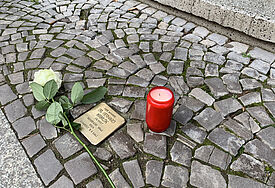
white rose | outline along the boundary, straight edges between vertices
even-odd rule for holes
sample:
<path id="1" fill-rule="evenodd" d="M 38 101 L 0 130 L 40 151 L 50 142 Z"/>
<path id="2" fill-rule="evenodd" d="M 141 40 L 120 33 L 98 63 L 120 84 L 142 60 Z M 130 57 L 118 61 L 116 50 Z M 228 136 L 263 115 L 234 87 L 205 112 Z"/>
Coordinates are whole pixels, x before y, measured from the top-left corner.
<path id="1" fill-rule="evenodd" d="M 60 88 L 62 82 L 61 78 L 61 74 L 59 72 L 55 72 L 50 68 L 51 69 L 46 69 L 40 70 L 34 73 L 34 81 L 32 82 L 35 82 L 41 85 L 42 86 L 44 86 L 47 82 L 51 80 L 55 80 L 55 81 L 57 84 L 58 88 Z"/>

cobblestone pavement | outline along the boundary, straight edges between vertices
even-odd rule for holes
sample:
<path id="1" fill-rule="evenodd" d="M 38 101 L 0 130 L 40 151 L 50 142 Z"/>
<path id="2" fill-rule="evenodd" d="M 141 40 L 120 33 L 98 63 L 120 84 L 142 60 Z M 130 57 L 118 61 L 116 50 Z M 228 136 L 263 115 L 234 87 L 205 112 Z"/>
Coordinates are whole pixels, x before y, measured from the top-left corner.
<path id="1" fill-rule="evenodd" d="M 158 10 L 138 1 L 112 0 L 42 1 L 0 0 L 0 103 L 5 114 L 45 187 L 85 187 L 89 188 L 109 186 L 82 147 L 69 134 L 56 129 L 47 123 L 43 117 L 45 113 L 35 110 L 33 97 L 28 86 L 28 81 L 32 80 L 33 74 L 36 70 L 50 67 L 63 74 L 64 85 L 63 90 L 68 91 L 77 80 L 88 90 L 103 85 L 109 89 L 105 101 L 124 117 L 128 123 L 97 147 L 89 145 L 97 159 L 104 165 L 117 187 L 201 187 L 214 188 L 273 187 L 275 183 L 275 131 L 274 127 L 275 103 L 275 54 L 256 47 L 237 42 L 203 27 Z M 172 88 L 176 97 L 173 120 L 170 127 L 164 134 L 156 134 L 149 131 L 145 123 L 145 97 L 151 87 L 160 85 Z M 71 113 L 75 118 L 92 106 L 79 106 Z"/>

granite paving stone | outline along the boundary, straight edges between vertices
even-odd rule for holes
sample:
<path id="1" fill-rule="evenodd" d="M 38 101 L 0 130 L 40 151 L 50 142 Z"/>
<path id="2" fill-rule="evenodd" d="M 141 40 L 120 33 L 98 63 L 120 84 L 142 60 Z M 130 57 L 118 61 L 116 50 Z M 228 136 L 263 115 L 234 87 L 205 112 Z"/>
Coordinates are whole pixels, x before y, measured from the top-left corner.
<path id="1" fill-rule="evenodd" d="M 49 185 L 50 182 L 53 181 L 63 168 L 63 167 L 51 149 L 49 149 L 47 150 L 34 160 L 34 164 L 42 180 L 45 184 L 46 186 Z"/>
<path id="2" fill-rule="evenodd" d="M 151 154 L 162 159 L 164 159 L 168 156 L 166 156 L 167 150 L 166 151 L 167 145 L 166 140 L 166 136 L 159 135 L 150 133 L 145 133 L 145 137 L 144 144 L 143 148 L 144 152 Z"/>
<path id="3" fill-rule="evenodd" d="M 205 105 L 204 103 L 192 97 L 183 96 L 179 102 L 179 103 L 184 105 L 188 108 L 192 110 L 194 112 L 196 112 L 202 109 Z"/>
<path id="4" fill-rule="evenodd" d="M 28 155 L 31 157 L 32 157 L 36 154 L 46 146 L 46 144 L 42 137 L 38 134 L 34 135 L 30 135 L 32 136 L 28 137 L 22 141 L 22 144 L 26 150 Z M 33 144 L 34 143 L 36 144 Z"/>
<path id="5" fill-rule="evenodd" d="M 78 151 L 79 151 L 83 148 L 71 134 L 67 133 L 66 134 L 60 137 L 53 142 L 55 147 L 64 159 L 72 155 Z"/>
<path id="6" fill-rule="evenodd" d="M 207 107 L 198 115 L 194 117 L 194 121 L 195 120 L 208 131 L 212 130 L 213 129 L 223 121 L 223 117 L 222 117 L 221 113 L 218 112 L 213 109 L 214 108 Z"/>
<path id="7" fill-rule="evenodd" d="M 14 101 L 6 106 L 4 109 L 6 113 L 8 120 L 13 123 L 14 122 L 18 119 L 24 116 L 27 112 L 27 111 L 26 107 L 25 107 L 20 99 L 18 99 Z"/>
<path id="8" fill-rule="evenodd" d="M 257 136 L 266 144 L 272 149 L 274 150 L 275 146 L 274 133 L 275 135 L 275 128 L 271 126 L 269 127 L 268 127 L 264 129 L 263 129 L 257 133 Z"/>
<path id="9" fill-rule="evenodd" d="M 189 123 L 186 125 L 181 127 L 182 132 L 186 134 L 188 136 L 193 140 L 196 142 L 200 143 L 201 144 L 203 143 L 207 135 L 207 132 L 202 128 L 195 125 L 191 123 Z"/>
<path id="10" fill-rule="evenodd" d="M 103 148 L 97 148 L 95 152 L 94 153 L 95 156 L 102 160 L 109 161 L 111 159 L 112 155 L 107 149 Z"/>
<path id="11" fill-rule="evenodd" d="M 192 118 L 194 113 L 193 112 L 193 111 L 188 108 L 184 105 L 183 104 L 176 110 L 178 111 L 174 114 L 174 118 L 175 120 L 183 125 L 187 125 L 185 124 Z"/>
<path id="12" fill-rule="evenodd" d="M 119 168 L 115 169 L 112 173 L 109 174 L 110 179 L 113 181 L 114 185 L 118 188 L 130 188 L 130 186 L 122 175 L 119 170 Z"/>
<path id="13" fill-rule="evenodd" d="M 138 161 L 139 160 L 133 160 L 131 161 L 127 161 L 122 163 L 124 169 L 131 182 L 134 188 L 135 187 L 141 187 L 145 186 L 144 180 L 142 174 Z"/>
<path id="14" fill-rule="evenodd" d="M 113 98 L 108 104 L 115 108 L 117 110 L 121 112 L 122 113 L 127 113 L 129 110 L 133 102 L 125 99 L 123 98 Z"/>
<path id="15" fill-rule="evenodd" d="M 151 160 L 146 163 L 146 169 L 145 173 L 146 179 L 146 184 L 150 184 L 154 186 L 159 187 L 161 179 L 162 171 L 163 167 L 163 163 L 164 162 L 155 160 Z"/>
<path id="16" fill-rule="evenodd" d="M 254 180 L 250 179 L 251 178 L 246 178 L 234 175 L 229 175 L 228 178 L 229 182 L 228 180 L 228 186 L 233 188 L 234 187 L 242 187 L 259 188 L 268 188 L 268 186 L 266 186 L 266 185 Z"/>
<path id="17" fill-rule="evenodd" d="M 144 134 L 142 128 L 142 123 L 138 122 L 140 123 L 131 123 L 127 124 L 127 132 L 132 138 L 133 139 L 137 142 L 142 142 L 144 139 Z"/>
<path id="18" fill-rule="evenodd" d="M 265 127 L 266 126 L 274 123 L 272 119 L 269 116 L 264 108 L 265 107 L 259 106 L 254 106 L 256 107 L 251 107 L 247 108 L 248 113 L 249 112 L 252 117 L 256 118 L 256 119 L 260 124 L 261 127 Z"/>
<path id="19" fill-rule="evenodd" d="M 223 83 L 227 86 L 227 90 L 231 93 L 237 94 L 241 94 L 242 93 L 242 89 L 240 84 L 239 81 L 239 75 L 237 74 L 226 74 L 222 76 Z"/>
<path id="20" fill-rule="evenodd" d="M 207 138 L 214 143 L 226 151 L 235 156 L 236 154 L 237 156 L 238 151 L 240 148 L 245 142 L 245 141 L 226 131 L 221 128 L 216 128 L 209 134 Z"/>
<path id="21" fill-rule="evenodd" d="M 64 166 L 66 170 L 72 179 L 75 184 L 77 184 L 84 180 L 85 179 L 97 173 L 97 169 L 94 164 L 88 153 L 82 153 L 82 154 L 71 160 L 65 163 Z"/>
<path id="22" fill-rule="evenodd" d="M 134 143 L 129 136 L 121 131 L 119 131 L 111 137 L 110 137 L 109 141 L 110 145 L 117 155 L 122 159 L 124 159 L 128 158 L 132 156 L 136 153 L 136 150 L 134 146 Z"/>
<path id="23" fill-rule="evenodd" d="M 195 88 L 188 94 L 191 96 L 192 96 L 202 102 L 209 106 L 213 106 L 212 105 L 215 100 L 215 99 L 208 94 L 203 90 L 199 88 Z"/>
<path id="24" fill-rule="evenodd" d="M 214 106 L 215 110 L 221 113 L 221 115 L 225 117 L 226 116 L 243 108 L 242 107 L 242 106 L 236 99 L 230 98 L 222 100 L 221 100 L 217 102 L 214 103 Z"/>
<path id="25" fill-rule="evenodd" d="M 0 91 L 1 89 L 0 96 L 0 101 L 2 105 L 4 105 L 13 100 L 17 99 L 17 97 L 13 92 L 10 87 L 6 84 L 1 86 L 0 87 Z"/>
<path id="26" fill-rule="evenodd" d="M 62 175 L 56 182 L 49 187 L 50 188 L 73 188 L 74 186 L 72 181 L 64 175 Z"/>
<path id="27" fill-rule="evenodd" d="M 41 134 L 43 138 L 48 139 L 52 139 L 57 137 L 57 131 L 55 127 L 46 121 L 45 117 L 44 119 L 38 121 L 38 129 L 39 129 Z M 40 112 L 39 110 L 38 112 Z"/>
<path id="28" fill-rule="evenodd" d="M 178 163 L 185 166 L 190 167 L 191 165 L 192 152 L 191 149 L 182 143 L 178 141 L 176 141 L 173 146 L 171 150 L 170 151 L 171 160 L 174 162 Z"/>
<path id="29" fill-rule="evenodd" d="M 33 131 L 36 129 L 36 125 L 33 119 L 29 116 L 25 117 L 24 117 L 14 122 L 12 126 L 13 126 L 13 127 L 17 133 L 19 139 L 20 139 L 28 135 Z"/>
<path id="30" fill-rule="evenodd" d="M 204 81 L 206 85 L 210 88 L 211 92 L 214 96 L 216 98 L 218 98 L 224 96 L 228 94 L 228 92 L 225 86 L 220 78 L 207 78 L 209 79 L 205 79 L 205 81 Z"/>
<path id="31" fill-rule="evenodd" d="M 190 184 L 197 187 L 210 188 L 218 187 L 220 188 L 224 187 L 225 188 L 227 186 L 225 180 L 222 175 L 219 171 L 212 168 L 210 166 L 204 165 L 197 161 L 193 161 L 192 164 L 191 169 Z"/>
<path id="32" fill-rule="evenodd" d="M 96 179 L 90 182 L 86 185 L 86 188 L 94 188 L 95 187 L 100 188 L 104 188 L 102 182 L 98 179 Z"/>
<path id="33" fill-rule="evenodd" d="M 167 187 L 186 187 L 189 180 L 189 175 L 188 170 L 184 167 L 170 165 L 166 165 L 164 170 L 164 174 L 162 180 L 161 185 Z"/>
<path id="34" fill-rule="evenodd" d="M 259 103 L 261 102 L 261 98 L 260 93 L 256 92 L 252 92 L 247 94 L 246 94 L 240 97 L 239 96 L 239 100 L 243 103 L 242 104 L 245 106 L 255 103 Z"/>

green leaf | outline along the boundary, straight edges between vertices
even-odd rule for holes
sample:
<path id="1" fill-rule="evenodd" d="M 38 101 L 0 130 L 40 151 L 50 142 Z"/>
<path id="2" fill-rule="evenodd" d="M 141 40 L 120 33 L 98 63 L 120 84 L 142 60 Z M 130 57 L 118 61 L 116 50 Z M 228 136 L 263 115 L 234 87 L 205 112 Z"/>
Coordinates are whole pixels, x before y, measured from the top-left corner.
<path id="1" fill-rule="evenodd" d="M 60 112 L 63 113 L 63 110 L 61 105 L 57 102 L 53 102 L 49 107 L 46 114 L 46 120 L 50 123 L 54 125 L 58 124 L 61 120 L 59 117 L 59 114 Z"/>
<path id="2" fill-rule="evenodd" d="M 68 124 L 68 123 L 62 112 L 59 113 L 59 118 L 61 119 L 63 126 L 67 126 Z"/>
<path id="3" fill-rule="evenodd" d="M 85 95 L 84 96 L 81 102 L 84 104 L 89 104 L 97 102 L 104 98 L 105 93 L 106 95 L 107 90 L 108 89 L 104 87 L 100 87 L 96 89 Z"/>
<path id="4" fill-rule="evenodd" d="M 35 105 L 35 108 L 38 110 L 42 110 L 40 111 L 45 110 L 50 106 L 50 103 L 48 101 L 44 100 L 40 101 Z"/>
<path id="5" fill-rule="evenodd" d="M 72 89 L 71 95 L 71 99 L 73 103 L 74 104 L 75 104 L 81 101 L 84 95 L 84 92 L 82 87 L 80 83 L 78 82 L 76 83 L 75 83 Z"/>
<path id="6" fill-rule="evenodd" d="M 73 106 L 70 101 L 68 97 L 63 95 L 63 97 L 62 95 L 59 99 L 59 101 L 65 111 L 66 110 L 72 109 Z"/>
<path id="7" fill-rule="evenodd" d="M 31 88 L 34 96 L 37 101 L 41 101 L 46 99 L 46 98 L 43 93 L 43 87 L 41 85 L 34 82 L 33 81 L 30 85 Z"/>
<path id="8" fill-rule="evenodd" d="M 58 87 L 55 81 L 53 80 L 51 80 L 47 82 L 44 86 L 43 92 L 46 98 L 49 99 L 53 98 L 56 94 L 58 90 Z"/>
<path id="9" fill-rule="evenodd" d="M 71 123 L 72 127 L 76 130 L 79 130 L 81 128 L 81 124 L 73 122 Z"/>

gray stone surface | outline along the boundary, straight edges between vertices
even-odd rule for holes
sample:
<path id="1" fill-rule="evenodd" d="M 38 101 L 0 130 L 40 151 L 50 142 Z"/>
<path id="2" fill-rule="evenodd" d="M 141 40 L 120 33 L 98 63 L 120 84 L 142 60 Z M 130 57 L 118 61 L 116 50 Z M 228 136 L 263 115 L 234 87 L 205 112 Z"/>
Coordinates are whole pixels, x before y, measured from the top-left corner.
<path id="1" fill-rule="evenodd" d="M 133 139 L 137 142 L 142 142 L 144 139 L 144 134 L 142 128 L 142 126 L 143 128 L 142 123 L 138 122 L 139 123 L 131 123 L 127 124 L 127 132 L 132 138 Z"/>
<path id="2" fill-rule="evenodd" d="M 164 162 L 155 160 L 151 160 L 146 163 L 146 169 L 145 173 L 146 179 L 146 184 L 150 184 L 154 186 L 159 187 L 162 173 L 163 167 L 163 163 Z"/>
<path id="3" fill-rule="evenodd" d="M 255 139 L 249 142 L 245 145 L 245 152 L 252 154 L 255 158 L 266 162 L 274 167 L 275 165 L 275 160 L 274 155 L 275 157 L 275 151 L 271 149 L 270 148 L 270 147 L 259 140 L 257 139 Z"/>
<path id="4" fill-rule="evenodd" d="M 212 130 L 213 129 L 222 122 L 223 118 L 220 113 L 216 111 L 212 108 L 208 107 L 209 108 L 204 109 L 200 114 L 194 117 L 194 121 L 195 120 L 208 131 Z"/>
<path id="5" fill-rule="evenodd" d="M 245 106 L 255 103 L 259 103 L 261 102 L 261 98 L 260 93 L 256 92 L 253 92 L 246 94 L 240 97 L 239 98 L 243 104 Z"/>
<path id="6" fill-rule="evenodd" d="M 195 88 L 188 94 L 194 97 L 204 103 L 208 105 L 209 106 L 211 106 L 215 100 L 213 97 L 212 97 L 207 93 L 203 90 L 199 88 Z"/>
<path id="7" fill-rule="evenodd" d="M 33 119 L 29 116 L 27 117 L 25 117 L 20 119 L 13 123 L 13 127 L 17 133 L 19 139 L 21 139 L 26 136 L 30 134 L 30 133 L 36 129 L 36 125 Z"/>
<path id="8" fill-rule="evenodd" d="M 267 188 L 269 187 L 257 181 L 251 179 L 233 175 L 229 175 L 228 178 L 229 181 L 228 186 L 230 188 L 238 188 L 242 187 L 259 188 Z"/>
<path id="9" fill-rule="evenodd" d="M 165 159 L 167 154 L 167 147 L 166 138 L 165 136 L 149 133 L 145 133 L 145 137 L 144 144 L 143 148 L 144 152 L 151 154 L 162 159 Z"/>
<path id="10" fill-rule="evenodd" d="M 124 169 L 130 180 L 134 188 L 135 187 L 141 187 L 145 186 L 145 185 L 142 174 L 140 167 L 137 160 L 131 160 L 133 161 L 123 162 L 123 164 L 122 164 Z"/>
<path id="11" fill-rule="evenodd" d="M 245 141 L 224 130 L 220 128 L 216 128 L 208 135 L 208 139 L 226 151 L 227 151 L 231 154 L 235 156 L 236 154 L 237 156 L 238 151 L 240 148 L 245 142 Z"/>
<path id="12" fill-rule="evenodd" d="M 28 155 L 31 157 L 32 157 L 40 151 L 46 146 L 46 144 L 42 137 L 38 134 L 34 135 L 33 135 L 27 138 L 22 141 L 22 144 L 26 150 Z M 33 144 L 34 143 L 36 144 Z"/>
<path id="13" fill-rule="evenodd" d="M 181 105 L 177 110 L 177 111 L 174 115 L 174 119 L 180 123 L 184 125 L 193 117 L 193 111 L 188 108 L 184 105 Z"/>
<path id="14" fill-rule="evenodd" d="M 134 148 L 134 144 L 130 137 L 121 131 L 119 131 L 111 137 L 110 137 L 109 141 L 110 145 L 112 148 L 121 159 L 124 159 L 132 156 L 136 153 L 136 149 Z"/>
<path id="15" fill-rule="evenodd" d="M 191 123 L 187 123 L 189 124 L 182 126 L 181 130 L 188 136 L 193 140 L 196 142 L 200 143 L 201 144 L 203 143 L 207 135 L 207 132 L 202 128 L 195 125 Z"/>
<path id="16" fill-rule="evenodd" d="M 228 92 L 225 86 L 220 78 L 207 78 L 209 79 L 205 79 L 205 84 L 210 88 L 211 92 L 214 96 L 216 98 L 220 98 L 218 97 L 224 96 L 228 94 Z"/>
<path id="17" fill-rule="evenodd" d="M 257 133 L 257 136 L 266 144 L 272 149 L 274 150 L 275 148 L 275 128 L 271 126 L 270 127 L 266 127 L 268 128 L 263 129 Z"/>
<path id="18" fill-rule="evenodd" d="M 68 178 L 64 175 L 62 175 L 56 182 L 49 187 L 50 188 L 73 188 L 74 186 L 73 182 Z"/>
<path id="19" fill-rule="evenodd" d="M 189 174 L 187 169 L 183 167 L 176 166 L 170 165 L 166 165 L 164 170 L 164 174 L 162 180 L 161 185 L 167 187 L 186 187 L 189 180 Z"/>
<path id="20" fill-rule="evenodd" d="M 118 168 L 116 169 L 111 173 L 109 175 L 110 179 L 113 181 L 114 185 L 118 188 L 130 188 L 130 186 L 120 172 Z"/>
<path id="21" fill-rule="evenodd" d="M 0 149 L 0 174 L 1 180 L 0 187 L 36 187 L 40 188 L 44 187 L 40 179 L 37 175 L 35 170 L 17 138 L 13 131 L 10 129 L 10 125 L 7 120 L 1 109 L 0 112 L 0 123 L 1 127 L 0 134 L 0 147 L 5 149 Z"/>
<path id="22" fill-rule="evenodd" d="M 110 160 L 112 156 L 111 152 L 104 148 L 97 148 L 95 152 L 94 151 L 94 155 L 100 159 L 105 161 L 109 161 Z"/>
<path id="23" fill-rule="evenodd" d="M 211 168 L 210 166 L 204 165 L 197 161 L 193 161 L 192 164 L 191 169 L 190 184 L 193 186 L 207 188 L 222 188 L 227 186 L 225 180 L 219 171 L 216 170 Z"/>
<path id="24" fill-rule="evenodd" d="M 214 107 L 216 111 L 220 112 L 224 117 L 228 115 L 241 109 L 242 109 L 242 106 L 236 99 L 230 98 L 226 99 L 225 99 L 214 103 Z"/>
<path id="25" fill-rule="evenodd" d="M 14 101 L 6 106 L 4 109 L 6 113 L 8 120 L 13 123 L 14 122 L 18 119 L 22 117 L 26 114 L 27 110 L 19 98 L 18 100 Z"/>
<path id="26" fill-rule="evenodd" d="M 46 185 L 47 185 L 52 181 L 53 181 L 63 168 L 63 167 L 60 162 L 59 162 L 55 156 L 55 155 L 52 150 L 49 149 L 47 150 L 37 158 L 34 160 L 34 164 L 40 176 L 45 184 Z"/>
<path id="27" fill-rule="evenodd" d="M 16 96 L 7 84 L 0 86 L 0 91 L 1 89 L 0 96 L 0 101 L 2 105 L 4 105 L 11 101 L 16 99 L 17 98 Z"/>
<path id="28" fill-rule="evenodd" d="M 54 145 L 58 151 L 64 159 L 72 155 L 83 148 L 82 146 L 71 134 L 67 133 L 66 134 L 60 137 L 54 141 Z"/>
<path id="29" fill-rule="evenodd" d="M 178 141 L 176 141 L 173 146 L 171 150 L 170 151 L 171 160 L 174 162 L 178 163 L 185 166 L 190 167 L 191 165 L 192 152 L 190 148 Z"/>
<path id="30" fill-rule="evenodd" d="M 205 105 L 204 103 L 192 97 L 183 96 L 180 101 L 181 105 L 182 104 L 193 111 L 194 112 L 196 112 L 202 109 Z"/>
<path id="31" fill-rule="evenodd" d="M 86 188 L 94 188 L 95 187 L 100 188 L 104 188 L 102 182 L 98 179 L 96 179 L 90 182 L 86 185 Z"/>
<path id="32" fill-rule="evenodd" d="M 263 127 L 274 123 L 272 119 L 269 116 L 264 108 L 265 107 L 260 106 L 257 106 L 253 107 L 247 108 L 247 110 L 250 114 L 252 117 L 256 118 L 256 119 L 260 124 L 261 127 Z"/>
<path id="33" fill-rule="evenodd" d="M 253 138 L 253 134 L 252 134 L 251 130 L 248 129 L 241 124 L 234 120 L 230 118 L 227 118 L 229 119 L 224 122 L 223 121 L 223 125 L 224 125 L 229 129 L 235 133 L 237 135 L 243 139 L 247 141 L 252 139 Z"/>
<path id="34" fill-rule="evenodd" d="M 265 164 L 257 160 L 251 156 L 246 154 L 242 154 L 238 159 L 231 164 L 230 168 L 235 171 L 239 171 L 244 173 L 251 177 L 252 177 L 261 181 L 266 182 L 266 181 L 268 177 L 268 173 L 266 172 L 265 171 Z"/>
<path id="35" fill-rule="evenodd" d="M 97 169 L 94 164 L 88 153 L 82 153 L 82 154 L 71 160 L 65 163 L 64 166 L 66 170 L 72 179 L 75 184 L 77 184 L 81 182 L 85 179 L 97 173 Z"/>

